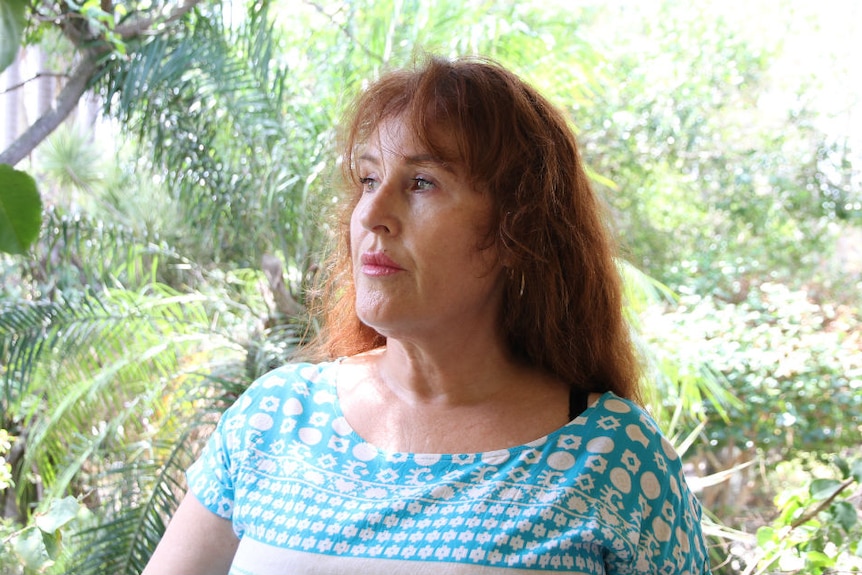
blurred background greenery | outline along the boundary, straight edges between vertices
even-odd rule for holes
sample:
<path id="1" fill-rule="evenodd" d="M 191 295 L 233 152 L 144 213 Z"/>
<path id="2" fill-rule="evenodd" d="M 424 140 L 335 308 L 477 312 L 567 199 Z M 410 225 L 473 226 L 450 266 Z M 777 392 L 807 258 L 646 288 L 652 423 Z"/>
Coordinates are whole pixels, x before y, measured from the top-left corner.
<path id="1" fill-rule="evenodd" d="M 347 99 L 384 69 L 406 64 L 426 52 L 447 55 L 481 54 L 498 59 L 537 86 L 570 114 L 596 187 L 607 203 L 624 250 L 630 320 L 648 364 L 649 407 L 679 449 L 702 502 L 715 573 L 846 573 L 862 571 L 862 170 L 862 33 L 862 6 L 852 2 L 771 0 L 684 3 L 671 0 L 627 1 L 396 0 L 132 1 L 0 0 L 2 20 L 22 22 L 0 101 L 5 120 L 2 158 L 34 176 L 45 207 L 39 239 L 25 255 L 0 255 L 0 573 L 137 573 L 146 562 L 184 488 L 183 470 L 194 457 L 220 413 L 252 379 L 284 361 L 315 324 L 302 310 L 331 239 L 326 215 L 334 202 L 332 132 Z M 65 96 L 75 103 L 48 133 L 25 131 Z M 17 145 L 26 150 L 20 161 L 6 154 Z"/>

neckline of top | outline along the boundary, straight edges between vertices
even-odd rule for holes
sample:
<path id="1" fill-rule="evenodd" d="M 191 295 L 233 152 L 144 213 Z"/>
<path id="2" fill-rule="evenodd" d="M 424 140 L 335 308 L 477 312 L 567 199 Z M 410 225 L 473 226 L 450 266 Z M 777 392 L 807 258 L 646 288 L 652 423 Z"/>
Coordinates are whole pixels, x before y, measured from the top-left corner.
<path id="1" fill-rule="evenodd" d="M 599 394 L 598 398 L 588 403 L 587 407 L 576 417 L 560 427 L 545 435 L 529 442 L 495 450 L 478 452 L 448 453 L 399 452 L 382 448 L 368 441 L 351 426 L 342 409 L 337 387 L 337 372 L 331 377 L 322 377 L 320 382 L 329 387 L 333 398 L 332 403 L 336 418 L 342 422 L 345 429 L 343 435 L 350 435 L 359 442 L 354 450 L 354 455 L 359 455 L 361 459 L 371 459 L 380 457 L 387 461 L 405 461 L 410 460 L 427 465 L 442 461 L 469 463 L 478 459 L 489 464 L 500 463 L 522 452 L 532 450 L 540 450 L 551 441 L 565 435 L 572 427 L 585 425 L 596 408 L 602 405 L 609 399 L 620 399 L 610 391 Z M 337 370 L 345 358 L 341 357 L 318 364 L 321 376 L 328 369 Z"/>

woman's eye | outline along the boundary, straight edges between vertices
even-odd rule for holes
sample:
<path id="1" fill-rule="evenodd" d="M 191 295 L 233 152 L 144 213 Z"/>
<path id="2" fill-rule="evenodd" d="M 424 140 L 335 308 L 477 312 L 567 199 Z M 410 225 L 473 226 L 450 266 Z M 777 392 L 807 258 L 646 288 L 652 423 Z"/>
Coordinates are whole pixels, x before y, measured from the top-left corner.
<path id="1" fill-rule="evenodd" d="M 359 179 L 359 181 L 362 187 L 362 192 L 371 192 L 375 190 L 378 186 L 378 182 L 373 178 L 367 177 L 363 177 Z"/>
<path id="2" fill-rule="evenodd" d="M 413 185 L 411 189 L 414 191 L 422 192 L 431 190 L 435 188 L 435 184 L 429 180 L 419 177 L 415 178 L 412 178 Z"/>

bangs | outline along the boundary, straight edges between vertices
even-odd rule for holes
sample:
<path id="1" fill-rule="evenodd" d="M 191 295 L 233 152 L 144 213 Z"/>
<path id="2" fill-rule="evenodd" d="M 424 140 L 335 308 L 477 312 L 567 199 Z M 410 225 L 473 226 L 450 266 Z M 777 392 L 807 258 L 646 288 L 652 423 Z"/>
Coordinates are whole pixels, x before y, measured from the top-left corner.
<path id="1" fill-rule="evenodd" d="M 384 122 L 397 118 L 404 122 L 418 144 L 439 162 L 465 171 L 465 176 L 475 184 L 475 179 L 469 171 L 471 151 L 474 147 L 467 134 L 474 131 L 467 128 L 467 108 L 463 92 L 458 85 L 458 78 L 450 73 L 447 67 L 432 65 L 422 73 L 403 71 L 391 73 L 385 76 L 368 91 L 362 94 L 353 109 L 352 120 L 343 139 L 342 147 L 343 159 L 342 168 L 345 172 L 345 180 L 354 185 L 358 184 L 357 165 L 356 160 L 362 149 Z"/>

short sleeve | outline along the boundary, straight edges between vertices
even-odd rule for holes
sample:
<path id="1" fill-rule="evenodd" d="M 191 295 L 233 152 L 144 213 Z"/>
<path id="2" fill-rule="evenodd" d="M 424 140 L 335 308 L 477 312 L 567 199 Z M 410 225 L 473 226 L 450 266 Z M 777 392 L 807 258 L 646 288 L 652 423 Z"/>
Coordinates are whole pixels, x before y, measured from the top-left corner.
<path id="1" fill-rule="evenodd" d="M 190 492 L 208 509 L 222 518 L 232 519 L 235 499 L 236 481 L 249 454 L 249 444 L 255 440 L 251 435 L 255 430 L 248 425 L 249 414 L 263 386 L 263 378 L 252 383 L 236 402 L 223 413 L 215 430 L 208 440 L 200 456 L 187 470 L 187 479 Z"/>
<path id="2" fill-rule="evenodd" d="M 286 431 L 279 423 L 286 412 L 276 409 L 285 394 L 307 395 L 308 378 L 319 372 L 318 366 L 303 364 L 289 364 L 270 372 L 253 382 L 243 394 L 223 414 L 215 430 L 208 440 L 200 456 L 187 470 L 187 480 L 190 492 L 208 509 L 222 518 L 233 520 L 237 535 L 242 535 L 242 526 L 235 521 L 234 513 L 238 492 L 241 497 L 244 485 L 242 473 L 252 462 L 254 451 Z M 292 407 L 295 402 L 288 402 L 288 407 Z"/>
<path id="3" fill-rule="evenodd" d="M 207 442 L 200 456 L 187 471 L 187 479 L 190 492 L 208 509 L 222 518 L 231 519 L 233 510 L 234 494 L 234 486 L 232 468 L 233 454 L 229 452 L 225 435 L 225 424 L 230 420 L 231 408 L 224 413 L 216 429 Z"/>
<path id="4" fill-rule="evenodd" d="M 646 414 L 642 414 L 640 424 L 643 436 L 649 438 L 649 455 L 644 454 L 644 468 L 639 478 L 638 500 L 642 515 L 641 531 L 638 543 L 638 555 L 640 562 L 648 558 L 651 565 L 635 565 L 635 571 L 671 575 L 706 575 L 710 573 L 709 561 L 701 526 L 702 509 L 698 501 L 690 490 L 684 474 L 681 459 L 670 441 L 659 431 L 657 426 Z"/>

